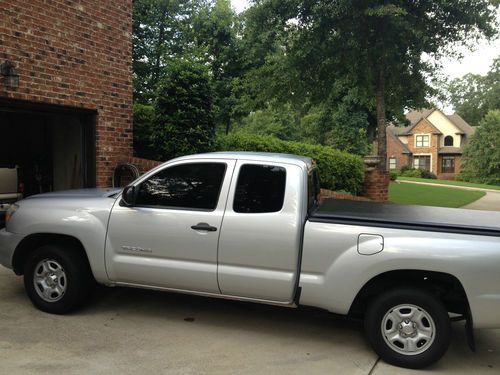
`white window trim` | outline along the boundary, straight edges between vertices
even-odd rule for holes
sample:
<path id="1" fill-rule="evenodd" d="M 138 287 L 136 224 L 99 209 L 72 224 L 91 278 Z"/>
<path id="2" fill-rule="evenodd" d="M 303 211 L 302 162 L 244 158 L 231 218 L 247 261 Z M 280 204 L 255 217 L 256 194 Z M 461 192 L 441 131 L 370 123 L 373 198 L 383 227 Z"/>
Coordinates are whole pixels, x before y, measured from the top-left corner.
<path id="1" fill-rule="evenodd" d="M 389 170 L 397 170 L 397 159 L 398 158 L 390 156 L 388 162 Z M 391 168 L 391 160 L 394 160 L 394 168 Z"/>
<path id="2" fill-rule="evenodd" d="M 430 171 L 431 173 L 435 173 L 433 169 L 433 157 L 432 153 L 419 153 L 417 154 L 413 154 L 413 157 L 418 156 L 430 156 Z M 414 158 L 412 161 L 412 165 L 413 167 L 415 166 L 414 162 Z"/>
<path id="3" fill-rule="evenodd" d="M 425 133 L 420 133 L 418 134 L 414 134 L 414 147 L 417 148 L 431 148 L 431 144 L 432 140 L 431 134 Z M 429 145 L 427 146 L 417 146 L 417 137 L 420 136 L 428 136 L 429 141 Z"/>

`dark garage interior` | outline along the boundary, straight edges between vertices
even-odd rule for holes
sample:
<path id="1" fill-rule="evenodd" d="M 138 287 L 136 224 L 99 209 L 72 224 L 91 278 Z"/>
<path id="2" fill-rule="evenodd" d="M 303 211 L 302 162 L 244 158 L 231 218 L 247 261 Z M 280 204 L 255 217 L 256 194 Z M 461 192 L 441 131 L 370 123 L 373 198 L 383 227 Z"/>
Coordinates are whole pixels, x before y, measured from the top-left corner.
<path id="1" fill-rule="evenodd" d="M 1 141 L 0 154 L 0 166 L 18 166 L 19 185 L 24 197 L 35 194 L 46 192 L 95 186 L 95 113 L 90 111 L 44 104 L 36 104 L 18 101 L 2 100 L 0 104 L 0 127 Z"/>

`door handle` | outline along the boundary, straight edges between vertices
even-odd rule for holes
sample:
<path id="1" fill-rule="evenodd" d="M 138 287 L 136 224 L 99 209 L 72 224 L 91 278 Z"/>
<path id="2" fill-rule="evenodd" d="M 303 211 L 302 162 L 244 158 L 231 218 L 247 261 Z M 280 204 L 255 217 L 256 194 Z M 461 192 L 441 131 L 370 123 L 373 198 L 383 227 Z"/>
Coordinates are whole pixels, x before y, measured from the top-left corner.
<path id="1" fill-rule="evenodd" d="M 213 232 L 217 231 L 217 228 L 209 225 L 210 224 L 204 223 L 198 223 L 198 224 L 191 226 L 191 229 L 200 231 L 204 231 Z"/>

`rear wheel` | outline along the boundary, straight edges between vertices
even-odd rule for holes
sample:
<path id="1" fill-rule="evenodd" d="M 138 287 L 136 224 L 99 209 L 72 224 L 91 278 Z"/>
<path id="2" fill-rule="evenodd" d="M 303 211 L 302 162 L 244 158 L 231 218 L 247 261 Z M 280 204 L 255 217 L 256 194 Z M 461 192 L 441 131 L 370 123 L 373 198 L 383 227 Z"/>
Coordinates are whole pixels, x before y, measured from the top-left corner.
<path id="1" fill-rule="evenodd" d="M 35 250 L 27 259 L 24 272 L 24 282 L 27 293 L 34 305 L 41 310 L 49 313 L 62 314 L 69 312 L 81 306 L 88 296 L 93 284 L 93 279 L 86 257 L 81 252 L 71 246 L 51 245 L 46 245 Z"/>
<path id="2" fill-rule="evenodd" d="M 445 354 L 450 342 L 450 320 L 447 312 L 440 300 L 430 293 L 417 289 L 406 288 L 392 290 L 380 296 L 369 306 L 365 319 L 365 329 L 369 340 L 377 354 L 385 361 L 393 365 L 410 368 L 423 368 L 439 360 Z"/>

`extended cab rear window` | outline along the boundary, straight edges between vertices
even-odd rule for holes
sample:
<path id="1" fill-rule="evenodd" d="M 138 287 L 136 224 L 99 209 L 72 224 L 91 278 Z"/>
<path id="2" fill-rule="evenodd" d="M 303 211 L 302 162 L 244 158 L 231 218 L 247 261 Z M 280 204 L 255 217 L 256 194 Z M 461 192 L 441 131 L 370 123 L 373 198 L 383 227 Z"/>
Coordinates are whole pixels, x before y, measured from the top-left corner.
<path id="1" fill-rule="evenodd" d="M 277 212 L 282 209 L 284 200 L 286 181 L 286 169 L 282 167 L 269 165 L 263 165 L 245 164 L 240 168 L 233 205 L 233 210 L 238 213 L 262 213 Z"/>

